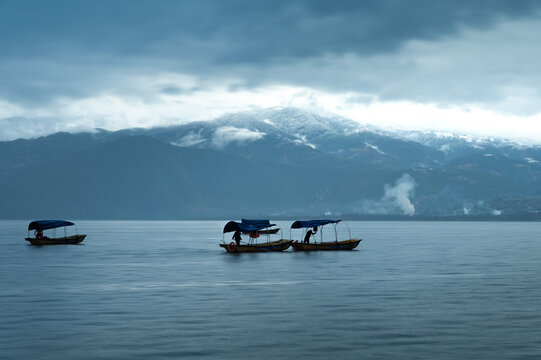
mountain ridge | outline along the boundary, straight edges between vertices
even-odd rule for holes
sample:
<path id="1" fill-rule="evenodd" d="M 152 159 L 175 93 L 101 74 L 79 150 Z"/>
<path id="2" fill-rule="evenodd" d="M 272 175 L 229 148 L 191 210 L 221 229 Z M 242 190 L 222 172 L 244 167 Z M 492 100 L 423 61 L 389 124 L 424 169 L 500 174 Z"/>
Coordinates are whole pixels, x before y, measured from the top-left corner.
<path id="1" fill-rule="evenodd" d="M 127 129 L 114 132 L 99 130 L 93 133 L 59 133 L 40 138 L 0 142 L 0 197 L 5 200 L 0 204 L 0 217 L 51 217 L 54 213 L 61 217 L 98 218 L 161 218 L 165 219 L 223 217 L 258 215 L 286 216 L 295 214 L 318 217 L 345 214 L 355 215 L 482 216 L 533 214 L 541 210 L 541 153 L 537 147 L 516 146 L 503 142 L 468 142 L 463 139 L 451 144 L 447 151 L 418 142 L 381 131 L 373 131 L 350 120 L 336 116 L 326 117 L 290 107 L 222 116 L 209 122 L 195 122 L 167 127 Z"/>

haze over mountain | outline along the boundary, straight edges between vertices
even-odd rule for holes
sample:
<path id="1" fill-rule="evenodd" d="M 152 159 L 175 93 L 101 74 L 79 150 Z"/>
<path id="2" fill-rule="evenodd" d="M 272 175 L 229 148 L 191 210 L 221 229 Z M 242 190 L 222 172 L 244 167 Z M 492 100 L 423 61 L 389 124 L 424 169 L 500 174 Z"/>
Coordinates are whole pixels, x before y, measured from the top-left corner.
<path id="1" fill-rule="evenodd" d="M 487 139 L 431 133 L 392 133 L 333 115 L 322 115 L 293 108 L 272 108 L 264 110 L 229 114 L 207 122 L 196 122 L 170 127 L 128 129 L 114 132 L 99 130 L 92 133 L 59 133 L 45 137 L 0 142 L 0 218 L 180 219 L 197 218 L 282 217 L 309 216 L 313 217 L 370 215 L 467 216 L 479 215 L 500 216 L 530 216 L 541 210 L 541 147 L 516 144 L 509 140 Z"/>

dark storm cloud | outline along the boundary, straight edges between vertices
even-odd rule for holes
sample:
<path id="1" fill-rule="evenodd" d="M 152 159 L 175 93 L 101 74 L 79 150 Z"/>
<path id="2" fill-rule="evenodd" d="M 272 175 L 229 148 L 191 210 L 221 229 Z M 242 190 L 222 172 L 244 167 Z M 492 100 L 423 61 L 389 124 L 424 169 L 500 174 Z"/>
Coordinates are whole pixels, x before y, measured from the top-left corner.
<path id="1" fill-rule="evenodd" d="M 0 96 L 20 102 L 37 102 L 57 93 L 77 97 L 114 83 L 115 73 L 130 71 L 174 71 L 197 74 L 227 75 L 236 65 L 257 65 L 261 71 L 274 63 L 286 64 L 327 55 L 356 54 L 362 56 L 393 52 L 410 39 L 436 39 L 454 34 L 460 27 L 487 28 L 500 18 L 526 17 L 536 13 L 539 2 L 523 0 L 507 1 L 435 1 L 431 0 L 391 1 L 208 1 L 5 1 L 0 2 Z M 246 79 L 247 83 L 254 82 L 257 74 L 251 79 Z"/>
<path id="2" fill-rule="evenodd" d="M 402 1 L 273 1 L 265 2 L 243 1 L 197 1 L 27 1 L 3 2 L 0 6 L 0 38 L 5 56 L 52 55 L 59 51 L 64 55 L 70 51 L 87 51 L 128 56 L 144 54 L 194 56 L 199 54 L 188 54 L 193 42 L 223 43 L 223 47 L 208 51 L 215 59 L 226 58 L 235 61 L 271 61 L 275 58 L 317 56 L 322 54 L 351 52 L 365 54 L 392 50 L 407 40 L 433 38 L 454 32 L 460 24 L 482 28 L 501 16 L 522 16 L 531 14 L 539 2 L 523 0 L 506 1 L 440 1 L 424 0 Z"/>

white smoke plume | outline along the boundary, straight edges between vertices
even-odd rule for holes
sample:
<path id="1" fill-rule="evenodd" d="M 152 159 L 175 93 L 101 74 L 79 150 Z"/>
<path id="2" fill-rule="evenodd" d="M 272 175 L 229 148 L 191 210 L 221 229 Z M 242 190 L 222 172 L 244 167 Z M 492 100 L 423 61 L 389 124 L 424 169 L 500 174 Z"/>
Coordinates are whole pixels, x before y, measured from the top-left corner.
<path id="1" fill-rule="evenodd" d="M 406 215 L 414 215 L 416 209 L 408 197 L 413 196 L 416 184 L 414 178 L 406 173 L 399 178 L 395 183 L 394 188 L 387 184 L 384 187 L 385 191 L 384 195 L 380 201 L 393 203 Z"/>
<path id="2" fill-rule="evenodd" d="M 415 207 L 409 197 L 413 198 L 416 185 L 415 179 L 405 172 L 395 183 L 393 187 L 389 184 L 385 184 L 384 189 L 384 194 L 379 201 L 362 201 L 360 212 L 364 213 L 375 214 L 390 214 L 399 211 L 405 215 L 412 216 L 415 212 Z"/>

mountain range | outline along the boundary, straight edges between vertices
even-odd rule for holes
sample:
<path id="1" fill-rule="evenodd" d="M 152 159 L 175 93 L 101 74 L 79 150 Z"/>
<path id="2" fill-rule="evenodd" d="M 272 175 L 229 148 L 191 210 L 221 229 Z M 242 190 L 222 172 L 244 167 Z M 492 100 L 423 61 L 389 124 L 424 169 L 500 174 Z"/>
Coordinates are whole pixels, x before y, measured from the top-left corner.
<path id="1" fill-rule="evenodd" d="M 384 130 L 331 114 L 323 114 L 292 108 L 272 108 L 263 110 L 229 114 L 210 121 L 189 123 L 168 127 L 127 129 L 113 132 L 100 129 L 86 133 L 58 133 L 43 137 L 0 142 L 0 219 L 60 218 L 79 219 L 236 219 L 242 217 L 348 217 L 379 216 L 468 218 L 482 216 L 496 218 L 536 218 L 541 212 L 541 147 L 507 139 L 496 139 L 431 132 L 396 132 Z"/>

